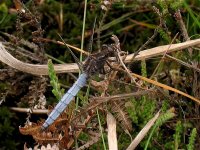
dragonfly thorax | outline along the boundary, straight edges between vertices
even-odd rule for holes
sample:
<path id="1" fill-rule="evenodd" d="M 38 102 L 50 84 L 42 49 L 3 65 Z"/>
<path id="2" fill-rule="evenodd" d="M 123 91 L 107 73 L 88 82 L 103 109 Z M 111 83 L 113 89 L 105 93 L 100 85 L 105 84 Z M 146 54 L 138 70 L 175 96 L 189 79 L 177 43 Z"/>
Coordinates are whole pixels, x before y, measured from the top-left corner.
<path id="1" fill-rule="evenodd" d="M 83 71 L 87 74 L 89 75 L 87 76 L 92 76 L 92 75 L 100 73 L 103 74 L 105 73 L 104 68 L 105 63 L 107 62 L 108 58 L 114 56 L 115 50 L 115 48 L 113 44 L 105 45 L 105 43 L 102 47 L 102 51 L 92 54 L 87 58 L 83 66 Z"/>

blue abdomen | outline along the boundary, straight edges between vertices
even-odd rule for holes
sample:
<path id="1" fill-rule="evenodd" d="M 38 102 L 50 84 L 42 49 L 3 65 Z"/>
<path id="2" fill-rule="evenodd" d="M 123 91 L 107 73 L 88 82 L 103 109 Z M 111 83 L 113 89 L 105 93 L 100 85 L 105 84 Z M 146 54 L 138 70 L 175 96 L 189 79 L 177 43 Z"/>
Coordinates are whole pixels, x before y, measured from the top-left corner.
<path id="1" fill-rule="evenodd" d="M 77 80 L 73 85 L 62 98 L 60 101 L 53 110 L 50 114 L 45 122 L 42 126 L 42 130 L 46 129 L 46 128 L 54 122 L 64 110 L 67 106 L 73 99 L 77 94 L 82 87 L 85 86 L 88 76 L 86 75 L 88 74 L 82 73 Z"/>

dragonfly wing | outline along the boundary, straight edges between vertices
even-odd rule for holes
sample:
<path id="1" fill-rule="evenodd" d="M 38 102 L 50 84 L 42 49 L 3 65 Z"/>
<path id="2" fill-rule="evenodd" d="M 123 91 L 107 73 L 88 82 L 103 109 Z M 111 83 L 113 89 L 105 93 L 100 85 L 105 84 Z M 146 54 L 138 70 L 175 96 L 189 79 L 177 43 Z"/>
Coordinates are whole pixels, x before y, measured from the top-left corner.
<path id="1" fill-rule="evenodd" d="M 82 73 L 77 80 L 73 85 L 62 98 L 59 103 L 58 103 L 54 109 L 50 114 L 45 122 L 42 126 L 42 130 L 46 129 L 46 128 L 54 122 L 64 110 L 67 106 L 77 94 L 81 88 L 85 85 L 88 77 L 88 75 L 84 73 Z"/>

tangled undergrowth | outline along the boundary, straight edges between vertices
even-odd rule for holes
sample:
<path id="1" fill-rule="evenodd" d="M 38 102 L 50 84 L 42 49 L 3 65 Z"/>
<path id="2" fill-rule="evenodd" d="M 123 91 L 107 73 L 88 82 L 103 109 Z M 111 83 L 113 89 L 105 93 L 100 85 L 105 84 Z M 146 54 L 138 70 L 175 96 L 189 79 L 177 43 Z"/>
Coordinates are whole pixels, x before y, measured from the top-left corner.
<path id="1" fill-rule="evenodd" d="M 200 68 L 199 36 L 200 26 L 199 17 L 200 2 L 196 0 L 188 1 L 180 0 L 176 1 L 172 0 L 166 1 L 161 0 L 153 1 L 117 1 L 113 0 L 97 1 L 82 1 L 30 0 L 25 1 L 15 0 L 2 0 L 0 4 L 0 47 L 1 56 L 0 73 L 0 132 L 0 138 L 5 140 L 0 142 L 0 149 L 26 149 L 30 147 L 60 149 L 110 149 L 115 140 L 109 141 L 110 125 L 116 130 L 116 140 L 118 149 L 142 149 L 186 149 L 191 150 L 200 148 L 199 132 Z M 113 68 L 106 75 L 94 76 L 90 79 L 87 86 L 83 88 L 57 120 L 46 131 L 41 131 L 41 126 L 47 117 L 46 113 L 51 111 L 66 91 L 70 88 L 77 78 L 79 69 L 73 62 L 77 62 L 60 37 L 60 35 L 81 61 L 87 59 L 87 54 L 100 51 L 104 43 L 111 44 L 110 38 L 114 33 L 120 40 L 121 50 L 134 55 L 127 55 L 124 62 L 120 64 L 112 63 Z M 187 47 L 187 43 L 192 42 L 195 38 L 197 43 Z M 141 135 L 140 131 L 143 131 L 144 127 L 150 128 Z M 169 45 L 166 47 L 158 47 L 163 45 Z M 136 139 L 140 135 L 141 140 Z M 162 53 L 157 52 L 162 49 Z M 63 65 L 55 65 L 59 63 Z"/>

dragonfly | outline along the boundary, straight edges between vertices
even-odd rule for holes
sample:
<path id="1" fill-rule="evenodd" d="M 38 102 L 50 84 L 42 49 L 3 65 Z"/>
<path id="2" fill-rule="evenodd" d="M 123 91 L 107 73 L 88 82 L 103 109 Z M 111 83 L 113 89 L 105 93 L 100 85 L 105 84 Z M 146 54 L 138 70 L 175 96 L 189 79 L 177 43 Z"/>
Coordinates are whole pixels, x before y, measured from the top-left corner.
<path id="1" fill-rule="evenodd" d="M 75 83 L 73 85 L 64 95 L 59 102 L 55 107 L 48 117 L 44 123 L 41 128 L 43 130 L 47 129 L 60 115 L 66 108 L 69 103 L 70 103 L 80 90 L 80 89 L 86 85 L 88 79 L 92 76 L 96 74 L 105 74 L 105 64 L 106 64 L 111 68 L 110 63 L 109 65 L 108 58 L 111 57 L 116 56 L 116 52 L 118 52 L 119 48 L 119 40 L 116 35 L 114 35 L 110 38 L 115 42 L 112 44 L 103 44 L 102 46 L 102 50 L 99 52 L 89 55 L 86 59 L 82 67 L 82 72 Z"/>

